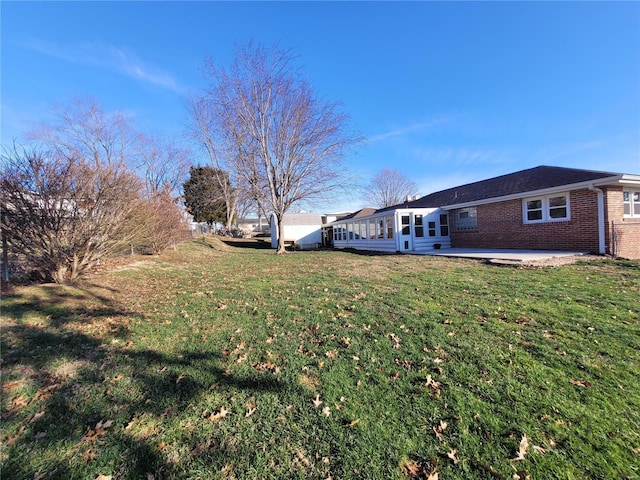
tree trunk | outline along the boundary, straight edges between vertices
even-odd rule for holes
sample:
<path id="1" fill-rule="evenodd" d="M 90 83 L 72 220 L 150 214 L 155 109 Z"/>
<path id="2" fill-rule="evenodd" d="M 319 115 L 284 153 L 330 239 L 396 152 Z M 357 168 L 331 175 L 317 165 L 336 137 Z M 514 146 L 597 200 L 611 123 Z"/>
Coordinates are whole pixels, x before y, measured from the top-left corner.
<path id="1" fill-rule="evenodd" d="M 283 216 L 277 216 L 278 240 L 278 244 L 276 254 L 283 254 L 287 253 L 285 246 L 284 229 L 284 223 Z"/>

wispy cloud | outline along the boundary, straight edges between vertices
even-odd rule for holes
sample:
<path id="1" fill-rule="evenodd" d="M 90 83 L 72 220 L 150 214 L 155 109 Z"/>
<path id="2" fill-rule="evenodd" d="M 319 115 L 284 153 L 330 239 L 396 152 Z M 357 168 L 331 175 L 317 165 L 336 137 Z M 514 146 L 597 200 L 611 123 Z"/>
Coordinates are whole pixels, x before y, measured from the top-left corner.
<path id="1" fill-rule="evenodd" d="M 450 116 L 444 116 L 438 117 L 425 121 L 415 123 L 369 137 L 368 142 L 375 142 L 387 139 L 392 137 L 403 136 L 415 132 L 434 128 L 449 123 L 455 119 L 455 114 Z"/>
<path id="2" fill-rule="evenodd" d="M 512 154 L 505 149 L 489 148 L 475 148 L 431 147 L 414 147 L 410 153 L 411 157 L 422 164 L 431 165 L 442 165 L 462 167 L 469 166 L 493 164 L 500 164 L 511 158 Z"/>
<path id="3" fill-rule="evenodd" d="M 66 46 L 62 46 L 37 39 L 32 39 L 23 43 L 24 47 L 48 56 L 56 58 L 72 63 L 110 69 L 124 75 L 142 82 L 151 84 L 183 95 L 186 90 L 170 73 L 164 71 L 160 68 L 141 59 L 133 52 L 124 48 L 119 48 L 109 44 L 88 42 Z"/>
<path id="4" fill-rule="evenodd" d="M 605 142 L 601 140 L 591 140 L 593 141 L 588 141 L 576 143 L 571 144 L 562 146 L 554 152 L 549 152 L 547 157 L 544 160 L 548 162 L 553 161 L 559 158 L 565 157 L 572 156 L 577 153 L 598 149 L 604 146 Z"/>

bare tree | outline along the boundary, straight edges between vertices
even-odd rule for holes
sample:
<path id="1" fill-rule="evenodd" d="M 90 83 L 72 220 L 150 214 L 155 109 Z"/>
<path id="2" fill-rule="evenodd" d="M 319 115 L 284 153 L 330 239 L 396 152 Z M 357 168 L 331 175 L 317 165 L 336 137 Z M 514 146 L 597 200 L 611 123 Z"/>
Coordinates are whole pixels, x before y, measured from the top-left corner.
<path id="1" fill-rule="evenodd" d="M 145 181 L 145 188 L 148 195 L 154 195 L 167 190 L 176 198 L 180 195 L 182 186 L 188 177 L 192 154 L 188 149 L 172 140 L 168 140 L 155 136 L 149 136 L 138 133 L 134 147 L 137 163 L 137 167 Z"/>
<path id="2" fill-rule="evenodd" d="M 56 108 L 56 119 L 53 123 L 41 124 L 28 134 L 28 138 L 42 143 L 53 154 L 69 159 L 80 159 L 87 164 L 104 165 L 122 164 L 118 168 L 129 167 L 128 162 L 133 156 L 132 147 L 136 138 L 129 118 L 120 112 L 108 114 L 103 110 L 94 98 L 90 97 L 73 98 L 69 106 Z"/>
<path id="3" fill-rule="evenodd" d="M 210 105 L 205 96 L 200 98 L 191 98 L 188 107 L 191 118 L 191 137 L 204 148 L 211 164 L 214 178 L 219 188 L 220 198 L 211 199 L 212 202 L 224 201 L 226 216 L 225 226 L 229 229 L 236 212 L 238 179 L 237 170 L 233 165 L 232 159 L 229 153 L 229 145 L 225 142 L 228 138 L 220 134 L 219 125 L 219 120 L 214 109 L 210 108 Z"/>
<path id="4" fill-rule="evenodd" d="M 139 179 L 119 163 L 110 164 L 87 162 L 83 159 L 63 156 L 54 152 L 35 149 L 26 150 L 15 147 L 3 151 L 1 160 L 0 181 L 1 200 L 3 209 L 2 226 L 12 250 L 22 255 L 34 271 L 44 280 L 52 280 L 58 283 L 74 283 L 86 270 L 94 265 L 102 258 L 126 245 L 134 237 L 139 224 L 137 220 L 141 206 L 138 194 L 140 187 Z"/>
<path id="5" fill-rule="evenodd" d="M 218 140 L 211 147 L 219 156 L 224 155 L 255 197 L 258 203 L 275 215 L 278 227 L 278 253 L 285 253 L 283 223 L 284 215 L 296 202 L 327 197 L 340 186 L 341 173 L 340 164 L 347 148 L 360 141 L 359 137 L 347 131 L 348 116 L 339 111 L 338 105 L 319 98 L 311 86 L 294 67 L 292 53 L 276 48 L 269 49 L 250 44 L 239 50 L 229 70 L 217 67 L 210 60 L 206 65 L 206 72 L 211 83 L 208 93 L 201 101 L 210 121 L 208 133 Z"/>
<path id="6" fill-rule="evenodd" d="M 399 204 L 405 201 L 408 196 L 412 196 L 416 194 L 418 190 L 417 184 L 395 169 L 385 168 L 378 172 L 368 185 L 365 195 L 365 200 L 372 206 L 378 208 L 383 208 Z"/>
<path id="7" fill-rule="evenodd" d="M 128 118 L 120 113 L 106 114 L 93 98 L 74 99 L 68 107 L 57 109 L 56 120 L 48 124 L 43 124 L 30 133 L 29 138 L 40 143 L 40 147 L 28 150 L 16 148 L 5 150 L 2 156 L 2 176 L 3 200 L 7 210 L 3 227 L 10 233 L 9 240 L 12 246 L 26 255 L 44 277 L 59 282 L 73 282 L 85 271 L 105 256 L 129 244 L 144 224 L 144 206 L 141 200 L 142 185 L 128 162 L 135 137 Z"/>

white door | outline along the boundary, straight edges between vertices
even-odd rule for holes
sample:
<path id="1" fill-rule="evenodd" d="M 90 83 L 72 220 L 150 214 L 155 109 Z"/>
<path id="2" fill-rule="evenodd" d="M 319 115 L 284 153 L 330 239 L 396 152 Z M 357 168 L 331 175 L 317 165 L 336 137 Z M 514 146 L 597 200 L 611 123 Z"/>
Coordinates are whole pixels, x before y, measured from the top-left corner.
<path id="1" fill-rule="evenodd" d="M 398 231 L 399 233 L 399 251 L 404 252 L 413 251 L 413 216 L 411 212 L 407 212 L 405 213 L 399 213 L 399 223 L 400 223 Z"/>

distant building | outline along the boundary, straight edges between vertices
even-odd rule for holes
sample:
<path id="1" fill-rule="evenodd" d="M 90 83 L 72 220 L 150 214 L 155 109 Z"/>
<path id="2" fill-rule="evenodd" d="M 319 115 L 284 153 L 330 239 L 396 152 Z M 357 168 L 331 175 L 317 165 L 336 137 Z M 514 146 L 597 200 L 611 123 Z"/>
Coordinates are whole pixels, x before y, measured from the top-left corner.
<path id="1" fill-rule="evenodd" d="M 284 228 L 284 244 L 299 249 L 311 249 L 320 247 L 322 244 L 322 233 L 323 217 L 315 213 L 286 213 L 283 218 Z M 270 222 L 271 234 L 271 244 L 273 248 L 277 248 L 278 244 L 278 228 L 275 215 L 272 214 Z"/>

